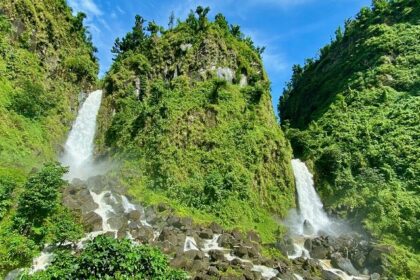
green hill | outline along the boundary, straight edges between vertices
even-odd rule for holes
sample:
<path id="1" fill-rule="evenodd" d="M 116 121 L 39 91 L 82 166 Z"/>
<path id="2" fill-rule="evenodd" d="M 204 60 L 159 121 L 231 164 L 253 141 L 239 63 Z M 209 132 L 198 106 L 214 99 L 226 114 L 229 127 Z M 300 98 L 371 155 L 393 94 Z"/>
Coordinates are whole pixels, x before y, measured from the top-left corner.
<path id="1" fill-rule="evenodd" d="M 101 151 L 111 153 L 114 157 L 125 161 L 123 172 L 128 179 L 126 185 L 131 193 L 140 200 L 150 203 L 165 201 L 175 206 L 179 211 L 193 215 L 205 222 L 216 220 L 228 227 L 256 228 L 268 239 L 273 240 L 273 234 L 278 227 L 271 214 L 283 216 L 294 203 L 294 182 L 290 163 L 291 149 L 277 123 L 272 109 L 269 83 L 261 61 L 260 51 L 249 38 L 245 38 L 238 26 L 230 26 L 220 13 L 212 23 L 206 17 L 208 10 L 198 7 L 196 15 L 192 12 L 185 22 L 180 22 L 166 31 L 151 21 L 143 32 L 144 20 L 138 16 L 133 30 L 115 44 L 116 59 L 104 81 L 105 97 L 100 115 L 100 130 L 98 142 Z"/>
<path id="2" fill-rule="evenodd" d="M 399 243 L 398 254 L 391 258 L 395 273 L 410 278 L 416 278 L 419 274 L 418 257 L 420 246 L 419 240 L 420 198 L 419 194 L 420 154 L 420 55 L 420 6 L 418 1 L 405 0 L 393 1 L 378 0 L 373 2 L 373 8 L 363 8 L 354 19 L 346 22 L 344 31 L 338 28 L 335 40 L 320 50 L 319 58 L 307 60 L 305 66 L 295 66 L 293 77 L 280 101 L 279 110 L 283 126 L 286 130 L 296 156 L 313 162 L 318 189 L 327 207 L 340 215 L 363 223 L 368 232 L 386 243 Z M 416 257 L 406 252 L 416 253 Z M 409 263 L 407 268 L 407 259 L 412 259 Z"/>
<path id="3" fill-rule="evenodd" d="M 24 0 L 0 1 L 0 224 L 0 276 L 12 269 L 28 265 L 31 261 L 33 256 L 45 240 L 40 237 L 51 234 L 55 227 L 51 225 L 44 227 L 45 218 L 51 215 L 50 209 L 54 209 L 56 219 L 61 214 L 61 221 L 68 216 L 60 206 L 55 207 L 56 190 L 62 185 L 61 178 L 62 170 L 52 166 L 46 168 L 43 172 L 32 176 L 30 182 L 24 183 L 30 171 L 48 161 L 56 160 L 62 143 L 73 119 L 78 105 L 78 95 L 82 90 L 91 88 L 96 82 L 98 67 L 94 54 L 94 49 L 83 25 L 83 14 L 74 16 L 64 0 L 30 1 Z M 25 207 L 36 213 L 31 218 L 23 211 Z M 42 216 L 36 223 L 37 215 Z"/>

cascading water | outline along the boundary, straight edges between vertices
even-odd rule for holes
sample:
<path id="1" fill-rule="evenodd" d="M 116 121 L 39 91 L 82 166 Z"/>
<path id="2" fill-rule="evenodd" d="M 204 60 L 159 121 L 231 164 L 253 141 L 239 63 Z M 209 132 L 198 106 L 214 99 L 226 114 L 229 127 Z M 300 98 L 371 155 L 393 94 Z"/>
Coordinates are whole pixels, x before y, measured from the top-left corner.
<path id="1" fill-rule="evenodd" d="M 98 169 L 93 168 L 93 164 L 94 138 L 96 130 L 96 120 L 102 98 L 102 92 L 100 89 L 89 94 L 79 111 L 75 122 L 65 144 L 64 151 L 61 161 L 64 166 L 69 166 L 69 172 L 66 176 L 66 179 L 71 179 L 75 178 L 86 179 L 93 175 L 98 175 L 94 172 Z"/>
<path id="2" fill-rule="evenodd" d="M 315 190 L 314 185 L 313 176 L 303 162 L 298 159 L 292 160 L 292 165 L 295 177 L 298 200 L 299 211 L 298 215 L 292 215 L 291 220 L 293 233 L 299 235 L 307 234 L 308 235 L 315 234 L 321 231 L 330 232 L 331 221 L 323 209 L 323 205 L 318 195 Z"/>

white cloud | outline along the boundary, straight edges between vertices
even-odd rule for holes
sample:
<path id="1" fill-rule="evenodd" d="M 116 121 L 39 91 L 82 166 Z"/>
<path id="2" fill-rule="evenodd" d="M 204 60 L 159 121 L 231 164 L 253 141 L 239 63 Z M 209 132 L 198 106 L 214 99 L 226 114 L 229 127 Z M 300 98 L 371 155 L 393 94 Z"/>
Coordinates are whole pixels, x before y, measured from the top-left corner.
<path id="1" fill-rule="evenodd" d="M 89 16 L 94 16 L 98 17 L 102 15 L 103 13 L 93 0 L 68 0 L 68 4 L 72 7 L 75 12 L 83 12 Z"/>

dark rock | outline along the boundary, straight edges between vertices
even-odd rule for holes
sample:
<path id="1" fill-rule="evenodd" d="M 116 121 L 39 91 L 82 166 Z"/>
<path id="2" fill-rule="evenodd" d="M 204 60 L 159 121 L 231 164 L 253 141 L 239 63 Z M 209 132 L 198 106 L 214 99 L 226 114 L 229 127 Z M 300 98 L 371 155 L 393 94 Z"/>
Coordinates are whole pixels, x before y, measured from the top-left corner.
<path id="1" fill-rule="evenodd" d="M 242 261 L 238 258 L 234 258 L 234 259 L 230 261 L 230 264 L 233 266 L 237 266 L 242 264 Z"/>
<path id="2" fill-rule="evenodd" d="M 293 254 L 295 249 L 294 248 L 294 244 L 293 240 L 289 237 L 285 237 L 284 239 L 278 240 L 274 246 L 274 247 L 282 252 L 282 254 L 286 256 L 289 255 Z"/>
<path id="3" fill-rule="evenodd" d="M 208 275 L 214 276 L 218 276 L 219 274 L 219 273 L 218 269 L 214 266 L 210 266 L 208 269 Z"/>
<path id="4" fill-rule="evenodd" d="M 183 256 L 189 259 L 196 260 L 203 260 L 205 257 L 204 253 L 200 251 L 196 250 L 190 250 L 182 253 Z"/>
<path id="5" fill-rule="evenodd" d="M 323 279 L 328 280 L 340 280 L 343 279 L 339 276 L 330 271 L 326 270 L 323 270 L 322 273 Z"/>
<path id="6" fill-rule="evenodd" d="M 303 233 L 306 235 L 311 235 L 315 233 L 314 227 L 312 225 L 308 220 L 305 220 L 303 224 Z"/>
<path id="7" fill-rule="evenodd" d="M 238 256 L 240 258 L 244 258 L 248 257 L 248 248 L 243 246 L 235 246 L 233 250 L 234 255 Z"/>
<path id="8" fill-rule="evenodd" d="M 130 212 L 129 212 L 127 216 L 128 216 L 127 218 L 131 221 L 136 221 L 140 220 L 141 216 L 141 212 L 138 210 L 134 210 Z"/>
<path id="9" fill-rule="evenodd" d="M 235 243 L 235 239 L 230 234 L 226 233 L 224 233 L 219 237 L 218 242 L 219 246 L 230 249 L 233 248 L 233 247 Z"/>
<path id="10" fill-rule="evenodd" d="M 304 264 L 303 262 L 302 268 L 312 273 L 316 273 L 317 271 L 321 269 L 321 268 L 316 260 L 312 259 L 305 259 Z"/>
<path id="11" fill-rule="evenodd" d="M 130 232 L 132 236 L 135 240 L 144 244 L 150 244 L 153 240 L 154 236 L 153 229 L 149 227 L 145 226 L 140 226 L 140 227 L 134 230 L 131 230 Z"/>
<path id="12" fill-rule="evenodd" d="M 212 239 L 213 237 L 213 231 L 210 229 L 204 229 L 199 233 L 199 237 L 205 239 Z"/>
<path id="13" fill-rule="evenodd" d="M 92 211 L 83 216 L 83 222 L 87 230 L 88 231 L 92 232 L 93 231 L 98 231 L 102 230 L 102 217 L 97 214 L 97 213 Z"/>
<path id="14" fill-rule="evenodd" d="M 217 261 L 216 266 L 220 272 L 221 271 L 224 272 L 228 270 L 229 266 L 229 264 L 225 262 L 218 262 Z"/>
<path id="15" fill-rule="evenodd" d="M 163 212 L 169 210 L 169 209 L 168 205 L 164 204 L 165 203 L 161 203 L 157 206 L 157 210 L 160 212 Z"/>
<path id="16" fill-rule="evenodd" d="M 210 257 L 210 260 L 213 261 L 225 261 L 225 257 L 223 252 L 219 250 L 210 250 L 208 253 Z"/>
<path id="17" fill-rule="evenodd" d="M 345 272 L 351 275 L 357 276 L 360 274 L 359 273 L 354 267 L 349 259 L 342 257 L 343 256 L 339 253 L 335 253 L 331 255 L 331 263 L 333 266 L 334 267 L 340 269 Z"/>
<path id="18" fill-rule="evenodd" d="M 119 230 L 127 226 L 128 224 L 128 220 L 123 216 L 112 216 L 114 217 L 110 217 L 107 222 L 111 227 L 113 229 Z"/>
<path id="19" fill-rule="evenodd" d="M 243 234 L 240 230 L 236 229 L 232 231 L 231 234 L 236 242 L 238 242 L 238 243 L 244 239 Z"/>
<path id="20" fill-rule="evenodd" d="M 213 223 L 210 224 L 209 229 L 211 229 L 212 230 L 214 234 L 222 234 L 223 232 L 223 228 L 218 224 L 213 222 Z"/>

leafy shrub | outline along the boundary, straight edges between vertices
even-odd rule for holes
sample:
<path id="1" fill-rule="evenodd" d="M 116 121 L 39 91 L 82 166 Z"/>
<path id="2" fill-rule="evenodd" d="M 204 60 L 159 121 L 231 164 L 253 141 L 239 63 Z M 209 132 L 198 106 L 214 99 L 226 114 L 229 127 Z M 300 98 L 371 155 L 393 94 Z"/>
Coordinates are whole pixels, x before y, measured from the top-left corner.
<path id="1" fill-rule="evenodd" d="M 15 217 L 14 218 L 14 227 L 21 233 L 28 236 L 39 237 L 43 235 L 42 225 L 47 217 L 57 209 L 59 193 L 66 182 L 62 178 L 67 169 L 61 166 L 57 163 L 48 163 L 40 171 L 29 178 L 24 187 L 24 191 L 19 198 Z"/>
<path id="2" fill-rule="evenodd" d="M 0 222 L 6 214 L 13 202 L 12 197 L 13 190 L 15 189 L 16 185 L 14 181 L 10 178 L 4 177 L 0 177 Z"/>
<path id="3" fill-rule="evenodd" d="M 128 279 L 141 279 L 182 280 L 187 279 L 187 274 L 181 271 L 174 270 L 168 266 L 168 260 L 160 251 L 152 247 L 135 245 L 129 239 L 119 240 L 110 237 L 102 236 L 98 236 L 88 243 L 83 251 L 78 255 L 73 255 L 67 251 L 62 251 L 57 253 L 52 263 L 45 271 L 37 273 L 32 276 L 25 276 L 24 279 Z"/>
<path id="4" fill-rule="evenodd" d="M 57 101 L 52 95 L 47 93 L 43 85 L 37 82 L 26 81 L 24 82 L 22 91 L 19 91 L 13 98 L 12 103 L 9 108 L 22 115 L 28 118 L 33 119 L 37 119 L 47 115 L 49 110 L 55 107 Z"/>

